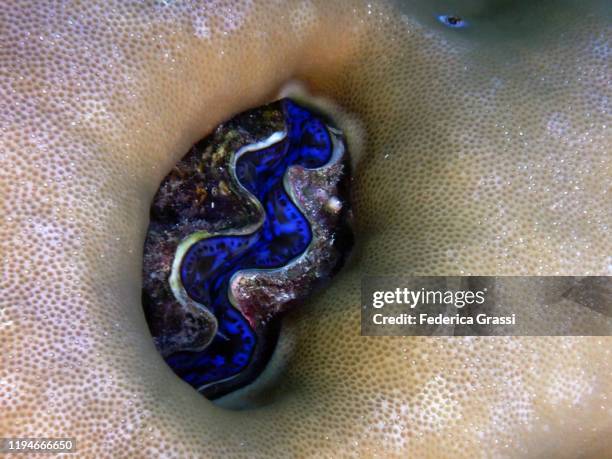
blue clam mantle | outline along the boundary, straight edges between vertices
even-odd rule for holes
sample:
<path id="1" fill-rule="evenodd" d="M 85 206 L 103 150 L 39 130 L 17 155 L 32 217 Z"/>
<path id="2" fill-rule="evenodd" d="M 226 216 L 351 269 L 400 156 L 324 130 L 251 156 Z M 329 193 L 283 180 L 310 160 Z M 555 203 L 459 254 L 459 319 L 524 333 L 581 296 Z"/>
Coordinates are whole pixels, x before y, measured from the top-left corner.
<path id="1" fill-rule="evenodd" d="M 252 380 L 266 363 L 273 349 L 278 331 L 276 316 L 290 305 L 305 297 L 323 278 L 331 276 L 341 263 L 350 234 L 347 224 L 348 210 L 346 153 L 341 135 L 313 113 L 290 100 L 286 99 L 246 115 L 251 123 L 257 118 L 274 119 L 271 109 L 282 122 L 269 121 L 266 132 L 253 139 L 243 139 L 230 121 L 228 130 L 216 133 L 235 140 L 233 145 L 214 143 L 207 145 L 215 167 L 220 163 L 227 175 L 217 180 L 216 191 L 244 203 L 241 207 L 226 198 L 216 213 L 222 213 L 229 208 L 250 209 L 248 222 L 238 227 L 214 228 L 206 223 L 215 215 L 215 202 L 212 198 L 205 218 L 192 218 L 191 232 L 180 240 L 159 236 L 171 232 L 173 227 L 156 228 L 154 240 L 165 242 L 162 252 L 169 251 L 167 245 L 175 245 L 172 263 L 149 263 L 171 268 L 166 278 L 174 298 L 156 305 L 151 302 L 144 308 L 152 330 L 157 327 L 151 321 L 174 314 L 159 313 L 159 308 L 180 311 L 186 320 L 168 334 L 158 319 L 156 342 L 172 369 L 186 381 L 209 397 L 221 395 Z M 211 180 L 209 163 L 192 161 L 209 185 Z M 147 259 L 145 254 L 145 298 L 164 297 L 158 284 L 147 297 Z M 206 198 L 214 194 L 215 187 L 200 192 L 200 202 L 206 210 Z M 155 201 L 170 201 L 161 186 Z M 183 191 L 177 194 L 185 201 L 199 195 Z M 343 243 L 330 242 L 341 233 L 348 240 Z M 191 203 L 186 206 L 188 215 L 195 208 Z M 181 189 L 182 183 L 176 182 L 172 189 Z M 177 226 L 186 232 L 185 221 Z M 165 273 L 155 273 L 155 278 L 163 278 Z M 151 250 L 160 249 L 149 244 Z"/>

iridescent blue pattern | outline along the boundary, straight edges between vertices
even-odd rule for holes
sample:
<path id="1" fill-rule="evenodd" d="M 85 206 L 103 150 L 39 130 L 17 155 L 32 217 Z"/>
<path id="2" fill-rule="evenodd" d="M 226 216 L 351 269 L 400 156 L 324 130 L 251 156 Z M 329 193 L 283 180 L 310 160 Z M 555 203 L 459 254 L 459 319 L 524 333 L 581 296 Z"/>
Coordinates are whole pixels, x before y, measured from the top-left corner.
<path id="1" fill-rule="evenodd" d="M 469 24 L 465 20 L 457 16 L 445 14 L 443 15 L 438 15 L 437 17 L 438 21 L 448 27 L 453 28 L 466 28 Z"/>
<path id="2" fill-rule="evenodd" d="M 287 136 L 281 141 L 267 148 L 243 153 L 236 161 L 236 176 L 241 184 L 260 201 L 265 211 L 265 219 L 262 226 L 253 234 L 241 236 L 217 236 L 199 241 L 190 248 L 183 259 L 180 272 L 182 283 L 188 295 L 196 301 L 206 306 L 217 317 L 218 331 L 211 344 L 203 352 L 178 352 L 168 357 L 167 361 L 177 374 L 193 386 L 198 388 L 231 378 L 244 370 L 248 365 L 258 344 L 258 336 L 241 313 L 232 306 L 228 297 L 228 285 L 233 274 L 242 269 L 282 267 L 304 252 L 312 238 L 311 230 L 308 222 L 289 197 L 283 186 L 283 178 L 288 166 L 297 165 L 313 168 L 322 166 L 330 160 L 332 148 L 331 139 L 324 122 L 310 112 L 289 100 L 284 100 L 283 105 L 287 126 Z"/>

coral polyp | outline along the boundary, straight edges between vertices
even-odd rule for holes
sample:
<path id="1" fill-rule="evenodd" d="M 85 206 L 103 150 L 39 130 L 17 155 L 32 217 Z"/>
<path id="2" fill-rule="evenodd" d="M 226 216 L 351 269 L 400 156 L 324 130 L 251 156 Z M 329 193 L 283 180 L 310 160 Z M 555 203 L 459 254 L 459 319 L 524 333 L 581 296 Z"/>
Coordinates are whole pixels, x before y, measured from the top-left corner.
<path id="1" fill-rule="evenodd" d="M 244 113 L 221 125 L 208 137 L 194 146 L 163 181 L 154 199 L 144 253 L 143 305 L 155 344 L 170 366 L 178 375 L 207 397 L 215 398 L 252 382 L 265 366 L 275 347 L 282 313 L 306 299 L 314 289 L 323 285 L 340 267 L 352 243 L 348 156 L 343 135 L 325 119 L 288 98 Z"/>

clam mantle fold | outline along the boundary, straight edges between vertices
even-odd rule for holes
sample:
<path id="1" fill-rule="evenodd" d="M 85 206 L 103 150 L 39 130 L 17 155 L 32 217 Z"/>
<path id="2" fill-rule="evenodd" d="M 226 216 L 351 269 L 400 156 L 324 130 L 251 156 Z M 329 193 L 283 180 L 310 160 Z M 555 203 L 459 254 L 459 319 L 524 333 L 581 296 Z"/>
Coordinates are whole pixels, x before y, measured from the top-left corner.
<path id="1" fill-rule="evenodd" d="M 144 248 L 143 307 L 156 346 L 175 373 L 210 399 L 220 396 L 252 382 L 265 366 L 275 346 L 280 328 L 279 319 L 282 312 L 306 299 L 314 289 L 323 285 L 340 268 L 352 243 L 348 154 L 342 133 L 323 117 L 289 99 L 282 100 L 241 114 L 221 125 L 209 136 L 194 146 L 163 180 L 151 206 L 150 222 Z"/>

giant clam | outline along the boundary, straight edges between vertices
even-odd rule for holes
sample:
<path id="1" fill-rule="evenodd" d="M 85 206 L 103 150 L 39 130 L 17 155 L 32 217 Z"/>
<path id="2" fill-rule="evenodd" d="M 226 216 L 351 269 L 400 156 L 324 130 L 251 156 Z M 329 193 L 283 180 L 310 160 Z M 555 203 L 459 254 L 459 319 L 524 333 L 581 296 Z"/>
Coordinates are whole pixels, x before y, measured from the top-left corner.
<path id="1" fill-rule="evenodd" d="M 195 145 L 162 182 L 151 207 L 151 219 L 144 251 L 143 301 L 146 315 L 157 347 L 173 370 L 196 389 L 212 399 L 253 380 L 265 365 L 273 350 L 278 333 L 277 317 L 291 306 L 305 299 L 309 293 L 336 272 L 352 242 L 350 227 L 348 155 L 342 134 L 325 120 L 290 99 L 282 100 L 241 114 L 218 127 L 212 135 Z"/>

